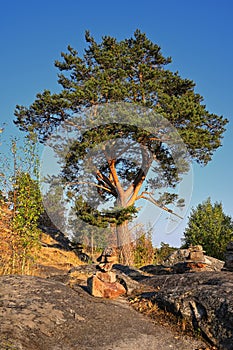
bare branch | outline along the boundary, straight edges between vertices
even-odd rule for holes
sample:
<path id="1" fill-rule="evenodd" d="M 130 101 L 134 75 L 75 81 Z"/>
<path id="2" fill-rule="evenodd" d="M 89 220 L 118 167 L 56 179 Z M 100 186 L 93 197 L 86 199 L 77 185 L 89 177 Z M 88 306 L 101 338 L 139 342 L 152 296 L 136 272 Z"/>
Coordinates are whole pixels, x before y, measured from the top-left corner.
<path id="1" fill-rule="evenodd" d="M 151 193 L 152 192 L 147 192 L 145 191 L 141 193 L 142 194 L 138 196 L 135 201 L 140 199 L 144 199 L 149 201 L 155 205 L 163 210 L 164 210 L 168 212 L 173 215 L 177 216 L 178 218 L 183 219 L 183 217 L 182 217 L 174 212 L 174 211 L 170 209 L 164 205 L 163 205 L 154 199 Z M 145 195 L 147 194 L 148 196 Z"/>
<path id="2" fill-rule="evenodd" d="M 113 180 L 109 179 L 106 175 L 102 174 L 98 169 L 96 172 L 96 177 L 98 181 L 102 180 L 105 184 L 106 183 L 111 190 L 112 194 L 116 196 L 117 195 L 116 188 L 113 183 Z"/>

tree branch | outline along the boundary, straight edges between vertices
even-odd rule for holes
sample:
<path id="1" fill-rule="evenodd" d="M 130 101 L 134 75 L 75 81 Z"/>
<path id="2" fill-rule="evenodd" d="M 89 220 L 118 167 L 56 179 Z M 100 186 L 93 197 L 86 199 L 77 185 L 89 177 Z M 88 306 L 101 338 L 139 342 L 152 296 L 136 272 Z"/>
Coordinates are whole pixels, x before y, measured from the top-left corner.
<path id="1" fill-rule="evenodd" d="M 109 189 L 111 189 L 111 191 L 112 195 L 116 197 L 117 195 L 116 187 L 114 186 L 112 181 L 107 176 L 103 174 L 98 170 L 97 169 L 96 176 L 96 177 L 98 181 L 102 181 L 108 185 Z"/>
<path id="2" fill-rule="evenodd" d="M 124 202 L 123 204 L 125 197 L 125 192 L 122 187 L 119 180 L 115 166 L 115 164 L 116 160 L 114 159 L 108 160 L 109 168 L 112 175 L 113 180 L 116 187 L 116 190 L 122 205 L 124 205 Z"/>
<path id="3" fill-rule="evenodd" d="M 94 182 L 82 181 L 79 181 L 75 182 L 68 182 L 65 184 L 71 185 L 84 184 L 88 184 L 88 185 L 97 187 L 105 190 L 111 193 L 112 193 L 112 190 L 107 187 L 93 183 Z"/>
<path id="4" fill-rule="evenodd" d="M 168 212 L 173 215 L 177 216 L 178 218 L 182 219 L 184 218 L 179 215 L 173 212 L 174 211 L 168 208 L 164 205 L 163 205 L 154 199 L 151 193 L 152 192 L 149 192 L 145 191 L 140 194 L 142 195 L 137 196 L 135 200 L 135 201 L 140 199 L 144 199 L 149 201 L 158 207 Z M 148 197 L 144 195 L 147 194 L 148 196 Z"/>
<path id="5" fill-rule="evenodd" d="M 145 179 L 148 172 L 153 161 L 153 156 L 150 156 L 150 155 L 146 147 L 147 146 L 141 145 L 142 162 L 142 166 L 133 182 L 128 188 L 126 191 L 126 195 L 129 199 L 127 205 L 133 205 L 134 201 L 135 201 L 138 194 Z"/>

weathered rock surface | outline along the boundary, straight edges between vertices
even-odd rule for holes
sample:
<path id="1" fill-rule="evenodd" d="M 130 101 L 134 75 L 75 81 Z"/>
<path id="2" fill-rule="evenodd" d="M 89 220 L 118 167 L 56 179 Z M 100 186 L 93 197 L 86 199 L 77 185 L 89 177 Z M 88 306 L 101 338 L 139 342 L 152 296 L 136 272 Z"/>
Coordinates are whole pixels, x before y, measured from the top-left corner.
<path id="1" fill-rule="evenodd" d="M 76 285 L 73 289 L 58 281 L 36 277 L 24 276 L 1 276 L 0 281 L 0 350 L 88 350 L 92 349 L 99 350 L 141 350 L 156 349 L 167 350 L 173 349 L 185 350 L 206 349 L 202 341 L 187 337 L 174 333 L 168 328 L 157 325 L 131 308 L 125 299 L 112 300 L 95 298 L 91 296 L 82 288 Z"/>
<path id="2" fill-rule="evenodd" d="M 188 273 L 165 276 L 154 276 L 143 281 L 143 283 L 153 288 L 155 291 L 146 296 L 161 307 L 176 314 L 181 316 L 189 322 L 193 324 L 194 328 L 200 332 L 203 336 L 209 340 L 220 349 L 229 350 L 233 350 L 233 297 L 232 293 L 233 289 L 233 272 L 221 271 L 223 272 L 210 272 Z"/>
<path id="3" fill-rule="evenodd" d="M 155 275 L 149 274 L 149 265 L 146 269 L 147 272 L 131 267 L 115 264 L 112 269 L 117 275 L 117 280 L 123 284 L 129 295 L 133 293 L 138 295 L 142 295 L 163 308 L 183 317 L 186 321 L 191 323 L 196 330 L 206 338 L 221 349 L 229 350 L 233 348 L 233 273 L 228 271 L 218 271 L 192 272 L 179 274 L 159 275 Z M 83 265 L 71 269 L 68 275 L 63 275 L 53 276 L 49 279 L 69 284 L 72 276 L 74 277 L 74 287 L 78 283 L 84 286 L 86 281 L 86 274 L 89 276 L 96 272 L 96 265 Z M 81 274 L 85 275 L 79 280 Z M 151 269 L 156 268 L 152 264 Z M 74 276 L 76 272 L 78 277 Z"/>

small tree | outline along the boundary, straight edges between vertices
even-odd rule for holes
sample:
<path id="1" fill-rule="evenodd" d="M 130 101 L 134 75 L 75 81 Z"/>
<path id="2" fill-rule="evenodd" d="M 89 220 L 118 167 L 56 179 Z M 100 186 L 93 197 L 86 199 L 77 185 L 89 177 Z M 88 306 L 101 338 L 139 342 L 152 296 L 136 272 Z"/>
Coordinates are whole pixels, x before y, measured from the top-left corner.
<path id="1" fill-rule="evenodd" d="M 206 254 L 219 259 L 223 259 L 226 248 L 227 243 L 233 239 L 233 222 L 231 217 L 223 213 L 222 203 L 215 202 L 213 206 L 209 197 L 207 200 L 197 206 L 197 208 L 192 210 L 189 220 L 188 225 L 184 233 L 184 247 L 186 248 L 191 245 L 196 245 L 200 244 L 206 252 Z"/>
<path id="2" fill-rule="evenodd" d="M 31 263 L 33 262 L 36 255 L 36 252 L 40 246 L 39 243 L 39 239 L 41 231 L 38 228 L 38 221 L 42 212 L 42 206 L 41 197 L 38 184 L 36 181 L 31 178 L 30 174 L 22 172 L 18 174 L 15 180 L 14 199 L 13 205 L 14 207 L 14 213 L 12 223 L 12 229 L 17 238 L 17 245 L 14 250 L 14 267 L 17 260 L 17 264 L 21 273 L 25 273 L 29 272 Z"/>
<path id="3" fill-rule="evenodd" d="M 14 237 L 12 233 L 11 226 L 12 214 L 12 210 L 9 209 L 9 206 L 5 197 L 1 195 L 0 204 L 0 230 L 1 234 L 0 235 L 0 275 L 5 274 L 11 273 L 12 269 L 11 268 L 12 264 L 11 263 L 12 250 L 11 248 L 14 241 Z"/>
<path id="4" fill-rule="evenodd" d="M 146 231 L 141 227 L 139 231 L 136 234 L 135 246 L 134 255 L 134 263 L 136 267 L 140 267 L 144 265 L 152 264 L 153 263 L 154 255 L 154 250 L 152 242 L 152 228 L 149 227 L 147 231 Z"/>
<path id="5" fill-rule="evenodd" d="M 40 232 L 37 227 L 39 217 L 42 211 L 42 203 L 39 189 L 37 176 L 38 162 L 37 157 L 36 144 L 31 140 L 26 141 L 23 148 L 18 148 L 16 140 L 13 140 L 11 146 L 11 161 L 12 166 L 5 170 L 1 177 L 2 181 L 1 186 L 5 194 L 1 200 L 0 205 L 0 221 L 1 233 L 0 240 L 1 246 L 0 269 L 1 274 L 19 273 L 22 274 L 30 272 L 30 267 L 33 262 L 39 247 L 39 240 Z"/>

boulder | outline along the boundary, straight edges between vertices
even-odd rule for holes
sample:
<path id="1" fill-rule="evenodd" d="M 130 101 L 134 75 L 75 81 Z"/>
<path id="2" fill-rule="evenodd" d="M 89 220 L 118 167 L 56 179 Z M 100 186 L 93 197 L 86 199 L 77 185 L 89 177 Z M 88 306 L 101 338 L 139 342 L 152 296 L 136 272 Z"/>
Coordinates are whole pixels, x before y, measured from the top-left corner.
<path id="1" fill-rule="evenodd" d="M 204 260 L 210 271 L 221 271 L 224 265 L 224 261 L 218 259 L 213 257 L 207 256 L 205 254 L 205 260 Z"/>
<path id="2" fill-rule="evenodd" d="M 190 250 L 188 249 L 177 249 L 168 256 L 163 262 L 164 265 L 169 266 L 174 265 L 176 263 L 186 261 L 188 259 L 190 252 Z"/>
<path id="3" fill-rule="evenodd" d="M 201 245 L 198 245 L 194 246 L 190 246 L 189 249 L 189 255 L 187 259 L 188 260 L 192 261 L 193 262 L 204 262 L 204 253 L 203 249 Z"/>

